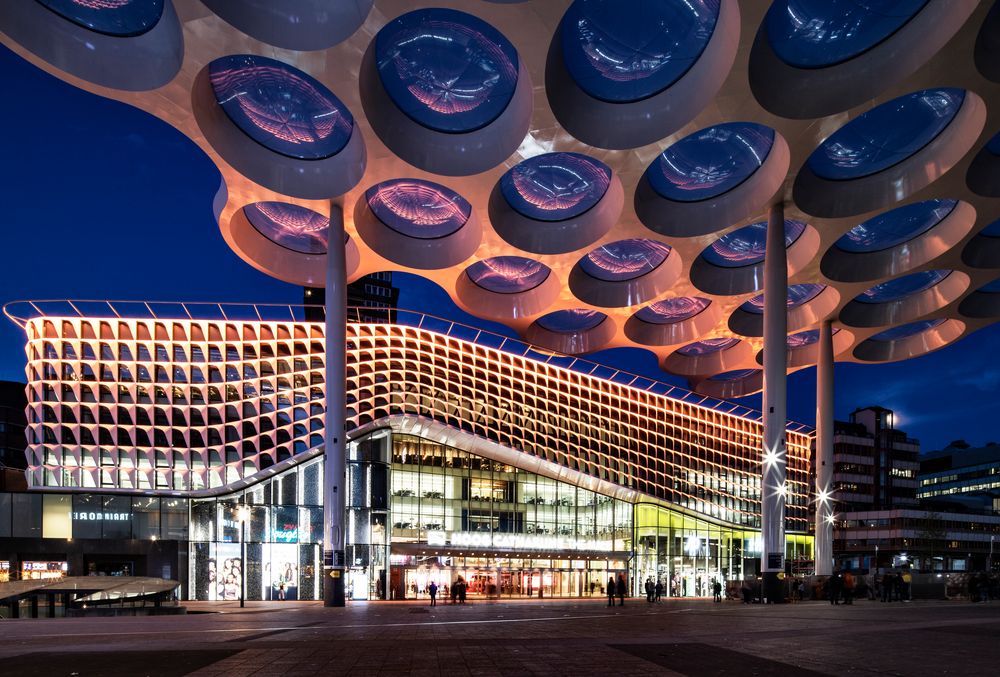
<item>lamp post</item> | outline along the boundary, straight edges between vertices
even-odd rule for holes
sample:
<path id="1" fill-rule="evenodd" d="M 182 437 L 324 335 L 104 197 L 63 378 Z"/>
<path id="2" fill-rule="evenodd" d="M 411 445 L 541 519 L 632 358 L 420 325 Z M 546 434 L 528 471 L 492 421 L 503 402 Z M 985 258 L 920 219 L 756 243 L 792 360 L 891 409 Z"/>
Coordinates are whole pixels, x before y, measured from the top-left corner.
<path id="1" fill-rule="evenodd" d="M 241 554 L 240 585 L 240 608 L 245 608 L 245 592 L 246 570 L 246 552 L 245 547 L 246 543 L 245 530 L 245 526 L 249 516 L 249 509 L 244 503 L 239 506 L 237 510 L 237 516 L 240 526 L 240 544 Z"/>
<path id="2" fill-rule="evenodd" d="M 988 561 L 987 571 L 992 573 L 992 563 L 994 543 L 995 536 L 991 534 L 990 541 L 990 547 Z"/>

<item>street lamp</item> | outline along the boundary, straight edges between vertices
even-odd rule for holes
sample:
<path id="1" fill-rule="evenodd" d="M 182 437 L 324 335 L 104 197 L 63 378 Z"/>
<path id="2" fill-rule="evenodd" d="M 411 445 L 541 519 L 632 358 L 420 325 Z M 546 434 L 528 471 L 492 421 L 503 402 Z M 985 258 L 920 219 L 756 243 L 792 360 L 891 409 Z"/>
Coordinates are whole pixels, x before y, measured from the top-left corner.
<path id="1" fill-rule="evenodd" d="M 245 590 L 246 572 L 245 527 L 246 523 L 249 518 L 250 510 L 245 504 L 240 504 L 237 509 L 237 516 L 240 526 L 240 543 L 241 555 L 240 586 L 240 608 L 245 608 Z"/>

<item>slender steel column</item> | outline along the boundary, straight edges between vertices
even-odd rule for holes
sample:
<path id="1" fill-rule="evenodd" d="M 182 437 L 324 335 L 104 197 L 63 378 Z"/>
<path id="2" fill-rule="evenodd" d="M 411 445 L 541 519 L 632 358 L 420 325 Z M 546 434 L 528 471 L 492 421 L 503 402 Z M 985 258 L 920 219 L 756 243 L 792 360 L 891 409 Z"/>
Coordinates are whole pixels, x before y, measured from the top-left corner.
<path id="1" fill-rule="evenodd" d="M 786 440 L 787 296 L 787 259 L 785 243 L 784 206 L 780 203 L 771 207 L 768 222 L 764 271 L 764 347 L 763 438 L 761 488 L 761 508 L 763 596 L 774 602 L 783 600 L 782 585 L 777 573 L 784 571 L 785 542 Z"/>
<path id="2" fill-rule="evenodd" d="M 833 441 L 834 357 L 831 321 L 826 321 L 821 324 L 819 332 L 817 371 L 817 410 L 816 415 L 817 427 L 815 455 L 816 484 L 815 537 L 815 575 L 827 576 L 832 574 L 833 566 L 832 540 L 833 524 L 832 486 L 833 464 Z"/>
<path id="3" fill-rule="evenodd" d="M 331 204 L 326 275 L 325 302 L 325 364 L 326 406 L 324 437 L 324 539 L 323 544 L 324 606 L 345 607 L 345 505 L 346 450 L 345 429 L 346 290 L 346 273 L 343 213 L 342 206 Z"/>

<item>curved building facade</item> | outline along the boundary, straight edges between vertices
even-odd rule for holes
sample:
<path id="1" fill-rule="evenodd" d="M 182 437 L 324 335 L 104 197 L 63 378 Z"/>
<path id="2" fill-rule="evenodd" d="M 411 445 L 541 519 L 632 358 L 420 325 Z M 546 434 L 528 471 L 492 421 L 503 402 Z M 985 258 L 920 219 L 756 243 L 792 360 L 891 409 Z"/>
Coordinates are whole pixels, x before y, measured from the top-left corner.
<path id="1" fill-rule="evenodd" d="M 347 335 L 348 471 L 348 556 L 353 597 L 394 598 L 420 595 L 435 576 L 442 585 L 461 575 L 475 594 L 598 594 L 609 577 L 627 571 L 635 586 L 658 577 L 676 596 L 707 591 L 711 577 L 739 581 L 759 555 L 761 428 L 758 412 L 433 317 L 397 311 L 392 324 L 349 322 Z M 28 480 L 34 490 L 183 497 L 191 502 L 189 595 L 225 599 L 224 581 L 233 575 L 240 524 L 259 561 L 245 572 L 264 580 L 295 570 L 302 596 L 315 595 L 319 553 L 324 400 L 324 323 L 305 321 L 300 308 L 165 303 L 163 307 L 108 303 L 90 313 L 84 304 L 9 306 L 7 312 L 26 329 L 28 362 Z M 785 487 L 770 488 L 787 496 L 788 561 L 809 560 L 809 429 L 792 424 L 788 431 L 789 472 Z M 262 584 L 262 597 L 277 592 Z"/>

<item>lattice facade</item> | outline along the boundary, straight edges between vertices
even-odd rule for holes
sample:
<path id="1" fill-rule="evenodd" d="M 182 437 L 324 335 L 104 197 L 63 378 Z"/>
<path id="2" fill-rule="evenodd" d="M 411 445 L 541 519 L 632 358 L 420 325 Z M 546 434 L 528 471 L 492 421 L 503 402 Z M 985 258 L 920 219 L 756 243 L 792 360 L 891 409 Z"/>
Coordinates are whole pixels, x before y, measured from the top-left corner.
<path id="1" fill-rule="evenodd" d="M 323 375 L 323 324 L 317 322 L 102 318 L 44 316 L 27 320 L 28 432 L 28 476 L 32 487 L 96 488 L 171 493 L 222 488 L 251 478 L 268 468 L 322 446 L 325 387 Z M 391 416 L 423 417 L 731 524 L 754 525 L 759 516 L 761 422 L 422 328 L 401 325 L 348 323 L 348 428 L 375 424 Z M 810 433 L 796 428 L 788 431 L 788 529 L 807 530 Z"/>

